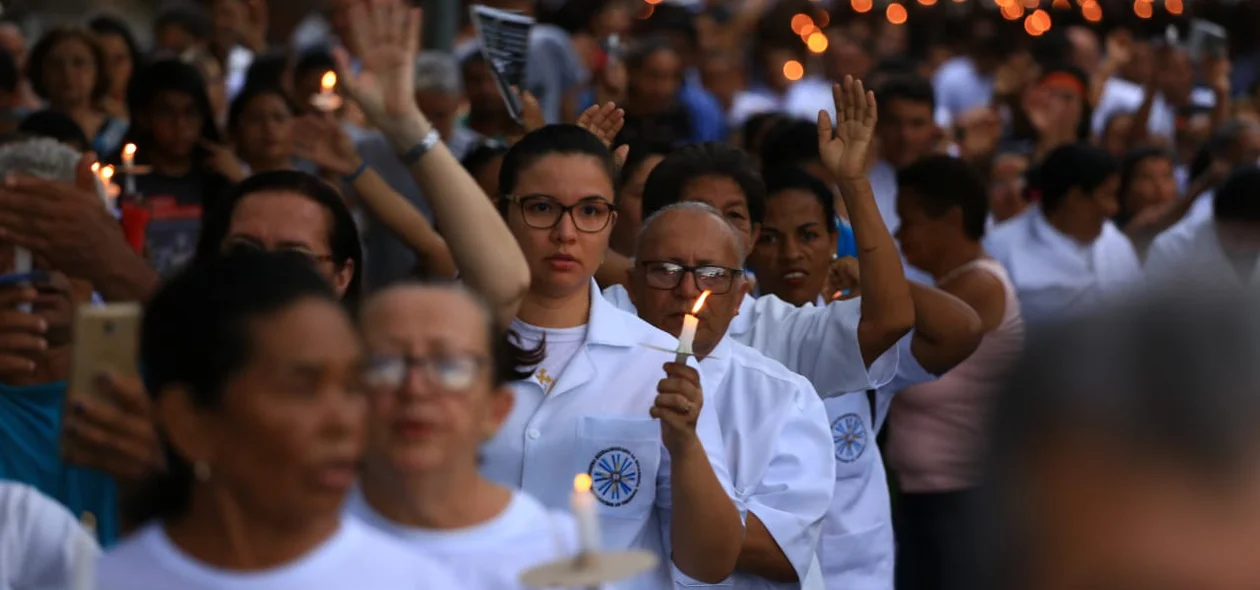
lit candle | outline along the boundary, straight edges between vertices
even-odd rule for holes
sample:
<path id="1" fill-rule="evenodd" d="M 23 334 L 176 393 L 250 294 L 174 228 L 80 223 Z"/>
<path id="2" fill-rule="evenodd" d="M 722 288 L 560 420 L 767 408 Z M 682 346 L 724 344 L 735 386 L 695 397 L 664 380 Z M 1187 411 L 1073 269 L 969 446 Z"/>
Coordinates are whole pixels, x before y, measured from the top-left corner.
<path id="1" fill-rule="evenodd" d="M 334 111 L 341 107 L 341 99 L 335 92 L 337 81 L 337 74 L 333 71 L 329 71 L 322 75 L 320 83 L 320 92 L 311 98 L 311 103 L 320 110 L 326 112 Z"/>
<path id="2" fill-rule="evenodd" d="M 579 555 L 585 555 L 600 552 L 600 531 L 594 496 L 591 491 L 592 479 L 589 474 L 581 473 L 574 478 L 574 491 L 571 503 L 572 511 L 578 523 L 579 541 Z"/>
<path id="3" fill-rule="evenodd" d="M 127 195 L 134 195 L 136 191 L 135 188 L 135 158 L 137 147 L 134 143 L 129 143 L 124 146 L 122 153 L 122 164 L 124 176 L 124 181 L 125 191 Z"/>
<path id="4" fill-rule="evenodd" d="M 32 259 L 31 252 L 26 247 L 14 246 L 14 274 L 26 274 L 32 272 Z M 22 303 L 17 306 L 18 311 L 25 313 L 31 313 L 32 309 L 32 303 Z"/>
<path id="5" fill-rule="evenodd" d="M 93 590 L 95 583 L 95 573 L 98 548 L 96 541 L 96 520 L 94 514 L 85 511 L 80 522 L 85 534 L 72 537 L 74 543 L 70 553 L 74 566 L 71 590 Z"/>
<path id="6" fill-rule="evenodd" d="M 112 182 L 112 178 L 116 175 L 116 168 L 110 164 L 100 169 L 98 176 L 105 190 L 105 194 L 109 199 L 113 199 L 117 197 L 119 192 L 119 187 Z M 125 178 L 130 182 L 133 178 L 129 175 Z"/>
<path id="7" fill-rule="evenodd" d="M 698 326 L 698 317 L 696 316 L 701 310 L 707 298 L 712 293 L 708 290 L 705 290 L 696 301 L 690 313 L 685 315 L 682 330 L 679 336 L 679 345 L 677 352 L 676 362 L 680 363 L 685 362 L 686 357 L 693 354 L 693 346 L 694 340 Z"/>

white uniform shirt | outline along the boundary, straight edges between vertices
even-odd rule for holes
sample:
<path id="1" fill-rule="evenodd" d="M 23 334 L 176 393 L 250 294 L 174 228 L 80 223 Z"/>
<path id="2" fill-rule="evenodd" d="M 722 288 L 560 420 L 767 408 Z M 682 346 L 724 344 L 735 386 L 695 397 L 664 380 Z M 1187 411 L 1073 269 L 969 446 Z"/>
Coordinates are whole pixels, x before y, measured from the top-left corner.
<path id="1" fill-rule="evenodd" d="M 1102 133 L 1110 119 L 1121 114 L 1135 114 L 1139 109 L 1145 97 L 1145 90 L 1142 85 L 1113 76 L 1105 82 L 1098 104 L 1094 109 L 1091 124 L 1095 135 Z M 1176 129 L 1176 112 L 1165 100 L 1162 94 L 1154 97 L 1148 121 L 1148 134 L 1160 138 L 1172 142 Z M 1200 87 L 1192 90 L 1190 100 L 1193 105 L 1203 108 L 1211 108 L 1215 106 L 1215 94 L 1209 89 Z"/>
<path id="2" fill-rule="evenodd" d="M 14 482 L 0 482 L 0 590 L 34 590 L 70 588 L 79 563 L 96 561 L 99 554 L 99 547 L 67 509 L 31 486 Z"/>
<path id="3" fill-rule="evenodd" d="M 661 424 L 648 415 L 657 395 L 657 384 L 665 376 L 663 365 L 674 360 L 674 354 L 655 349 L 675 350 L 678 340 L 604 301 L 592 280 L 591 308 L 585 342 L 546 393 L 536 377 L 514 383 L 515 403 L 511 414 L 497 435 L 483 449 L 482 474 L 506 486 L 524 490 L 552 509 L 569 509 L 575 474 L 590 472 L 599 515 L 603 546 L 611 550 L 637 548 L 654 552 L 663 559 L 657 570 L 616 585 L 617 589 L 659 590 L 671 585 L 668 547 L 671 501 L 669 456 L 661 440 Z M 721 432 L 712 403 L 703 405 L 696 431 L 719 481 L 730 495 L 732 489 L 723 450 Z"/>
<path id="4" fill-rule="evenodd" d="M 1148 253 L 1144 268 L 1149 279 L 1161 285 L 1182 285 L 1230 287 L 1251 285 L 1260 287 L 1260 262 L 1245 282 L 1222 248 L 1218 237 L 1215 220 L 1209 217 L 1195 220 L 1187 224 L 1179 224 L 1160 234 L 1152 244 Z"/>
<path id="5" fill-rule="evenodd" d="M 808 379 L 823 398 L 831 426 L 836 469 L 832 505 L 824 519 L 818 554 L 827 589 L 860 590 L 870 589 L 887 590 L 892 587 L 894 552 L 890 502 L 886 476 L 874 437 L 871 406 L 865 391 L 890 383 L 897 371 L 898 355 L 895 347 L 878 358 L 868 371 L 863 361 L 857 334 L 860 317 L 860 298 L 833 302 L 824 307 L 796 307 L 773 296 L 744 298 L 738 315 L 732 320 L 727 336 L 758 351 Z M 605 296 L 623 309 L 634 309 L 624 288 L 618 285 L 605 290 Z"/>
<path id="6" fill-rule="evenodd" d="M 1063 234 L 1049 223 L 1037 205 L 997 227 L 985 240 L 985 250 L 1003 265 L 1017 290 L 1024 317 L 1029 324 L 1056 319 L 1088 310 L 1100 304 L 1121 299 L 1130 294 L 1142 279 L 1140 264 L 1131 242 L 1109 221 L 1105 222 L 1101 234 L 1091 244 L 1083 244 Z"/>
<path id="7" fill-rule="evenodd" d="M 490 520 L 473 526 L 455 530 L 434 530 L 403 526 L 390 521 L 375 511 L 365 500 L 360 489 L 356 488 L 348 498 L 345 509 L 347 513 L 412 548 L 414 553 L 436 559 L 459 574 L 464 582 L 485 590 L 531 590 L 519 581 L 521 574 L 536 566 L 573 557 L 578 551 L 576 522 L 570 514 L 548 509 L 526 493 L 515 491 L 510 502 L 504 511 Z"/>
<path id="8" fill-rule="evenodd" d="M 263 571 L 240 572 L 223 570 L 203 563 L 184 553 L 171 542 L 160 523 L 151 523 L 108 552 L 99 562 L 97 590 L 342 590 L 356 588 L 379 590 L 452 589 L 480 589 L 476 585 L 466 582 L 442 565 L 352 518 L 342 518 L 340 529 L 322 544 L 290 563 Z"/>

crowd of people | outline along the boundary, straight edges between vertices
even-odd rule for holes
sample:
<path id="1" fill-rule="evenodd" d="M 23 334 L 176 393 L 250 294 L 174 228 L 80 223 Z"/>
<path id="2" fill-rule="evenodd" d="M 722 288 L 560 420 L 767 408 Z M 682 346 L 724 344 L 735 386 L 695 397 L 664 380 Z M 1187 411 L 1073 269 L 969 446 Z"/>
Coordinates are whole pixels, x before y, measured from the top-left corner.
<path id="1" fill-rule="evenodd" d="M 642 590 L 704 586 L 817 590 L 1065 589 L 1094 588 L 1249 590 L 1260 586 L 1260 296 L 1260 74 L 1257 47 L 1191 44 L 1182 2 L 1136 0 L 1158 17 L 1095 1 L 894 3 L 797 1 L 487 0 L 479 3 L 536 17 L 515 117 L 470 25 L 449 51 L 422 49 L 423 14 L 404 0 L 330 0 L 287 40 L 269 27 L 267 0 L 214 0 L 161 13 L 143 50 L 125 20 L 108 15 L 44 32 L 29 49 L 16 23 L 0 29 L 0 463 L 0 590 L 525 589 L 524 573 L 546 565 L 595 577 L 645 554 L 643 568 L 582 587 Z M 97 374 L 87 392 L 74 388 L 77 310 L 126 301 L 144 305 L 134 371 Z M 1254 25 L 1245 5 L 1230 31 Z"/>

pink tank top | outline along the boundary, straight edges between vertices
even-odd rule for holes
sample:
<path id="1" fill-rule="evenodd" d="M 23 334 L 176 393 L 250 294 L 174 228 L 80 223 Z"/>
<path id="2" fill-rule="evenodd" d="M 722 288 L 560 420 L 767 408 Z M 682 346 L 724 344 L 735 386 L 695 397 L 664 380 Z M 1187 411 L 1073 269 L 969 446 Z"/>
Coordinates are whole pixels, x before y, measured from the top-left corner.
<path id="1" fill-rule="evenodd" d="M 942 492 L 969 488 L 977 485 L 987 429 L 989 410 L 998 389 L 1022 353 L 1024 344 L 1024 325 L 1015 289 L 1001 264 L 994 260 L 983 258 L 970 262 L 944 278 L 944 283 L 969 272 L 988 272 L 1001 281 L 1005 294 L 1005 312 L 997 328 L 985 334 L 977 350 L 968 358 L 937 380 L 909 387 L 895 394 L 888 419 L 889 434 L 887 458 L 905 492 Z"/>

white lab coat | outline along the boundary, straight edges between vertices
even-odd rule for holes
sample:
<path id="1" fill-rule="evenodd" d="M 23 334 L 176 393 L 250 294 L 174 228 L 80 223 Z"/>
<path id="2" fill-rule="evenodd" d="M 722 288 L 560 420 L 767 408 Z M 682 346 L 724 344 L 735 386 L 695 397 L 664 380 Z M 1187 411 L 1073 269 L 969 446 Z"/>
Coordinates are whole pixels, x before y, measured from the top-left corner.
<path id="1" fill-rule="evenodd" d="M 1026 321 L 1033 323 L 1051 321 L 1090 310 L 1101 304 L 1123 299 L 1134 292 L 1142 277 L 1140 264 L 1131 242 L 1109 221 L 1105 222 L 1101 234 L 1091 244 L 1082 244 L 1063 234 L 1049 223 L 1038 206 L 1033 207 L 1000 225 L 985 239 L 985 250 L 1003 265 L 1015 286 Z"/>
<path id="2" fill-rule="evenodd" d="M 1163 286 L 1222 288 L 1245 286 L 1260 286 L 1260 262 L 1245 282 L 1227 256 L 1219 241 L 1215 220 L 1211 217 L 1192 220 L 1185 224 L 1179 224 L 1160 234 L 1152 244 L 1148 253 L 1144 269 L 1149 280 Z"/>
<path id="3" fill-rule="evenodd" d="M 738 500 L 761 521 L 792 564 L 800 580 L 809 580 L 823 520 L 833 495 L 834 465 L 830 459 L 833 447 L 823 404 L 810 382 L 751 348 L 725 337 L 710 355 L 700 364 L 722 427 L 725 449 Z M 760 577 L 737 573 L 730 579 L 736 589 L 801 589 L 801 583 L 777 583 Z"/>
<path id="4" fill-rule="evenodd" d="M 745 297 L 727 332 L 727 337 L 753 348 L 809 380 L 823 399 L 831 426 L 836 470 L 832 505 L 825 517 L 817 556 L 828 590 L 887 590 L 892 587 L 894 552 L 890 502 L 885 473 L 873 433 L 872 410 L 865 392 L 889 383 L 897 372 L 898 354 L 895 347 L 879 357 L 868 371 L 862 358 L 857 332 L 860 315 L 860 298 L 833 302 L 824 307 L 796 307 L 773 296 Z M 624 310 L 634 309 L 625 289 L 618 284 L 605 290 L 604 295 Z"/>
<path id="5" fill-rule="evenodd" d="M 535 378 L 513 383 L 515 405 L 504 425 L 483 450 L 482 472 L 493 481 L 528 492 L 549 508 L 569 510 L 575 473 L 592 474 L 604 547 L 612 550 L 634 548 L 651 551 L 662 558 L 657 570 L 613 586 L 618 590 L 660 590 L 671 585 L 668 521 L 671 507 L 669 456 L 661 441 L 661 424 L 648 415 L 657 395 L 657 383 L 665 376 L 663 366 L 675 356 L 649 347 L 676 350 L 678 341 L 631 314 L 620 311 L 603 299 L 592 281 L 592 301 L 586 341 L 559 376 L 548 395 Z M 713 403 L 703 405 L 696 430 L 719 480 L 730 495 L 733 491 L 724 455 L 721 433 Z"/>

